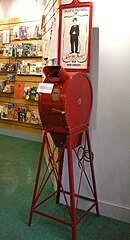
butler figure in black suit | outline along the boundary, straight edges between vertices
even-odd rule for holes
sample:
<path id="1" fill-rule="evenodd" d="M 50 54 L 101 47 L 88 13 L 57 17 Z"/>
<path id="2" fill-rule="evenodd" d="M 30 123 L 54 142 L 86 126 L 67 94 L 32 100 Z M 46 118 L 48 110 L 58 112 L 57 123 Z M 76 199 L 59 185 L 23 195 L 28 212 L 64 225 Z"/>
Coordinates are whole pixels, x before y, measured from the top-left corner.
<path id="1" fill-rule="evenodd" d="M 73 20 L 73 24 L 70 30 L 70 39 L 71 49 L 71 53 L 75 53 L 73 52 L 78 53 L 79 53 L 78 50 L 78 44 L 79 30 L 79 25 L 77 25 L 77 18 L 74 18 Z"/>

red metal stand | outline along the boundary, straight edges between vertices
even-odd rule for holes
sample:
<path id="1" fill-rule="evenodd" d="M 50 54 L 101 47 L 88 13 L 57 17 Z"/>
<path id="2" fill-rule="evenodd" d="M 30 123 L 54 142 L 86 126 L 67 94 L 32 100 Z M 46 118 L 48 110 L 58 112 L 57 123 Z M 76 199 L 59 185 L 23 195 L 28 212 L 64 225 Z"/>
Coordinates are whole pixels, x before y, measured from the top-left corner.
<path id="1" fill-rule="evenodd" d="M 97 194 L 96 189 L 96 184 L 94 170 L 90 139 L 88 126 L 83 131 L 82 129 L 77 132 L 74 132 L 70 134 L 66 135 L 66 139 L 59 151 L 59 156 L 55 160 L 55 152 L 51 148 L 48 138 L 48 132 L 50 131 L 45 130 L 44 132 L 42 145 L 39 162 L 38 166 L 34 191 L 28 224 L 31 226 L 33 213 L 36 213 L 69 226 L 72 228 L 72 240 L 76 240 L 76 226 L 95 206 L 97 215 L 99 215 Z M 69 212 L 71 221 L 69 222 L 67 221 L 48 214 L 38 209 L 38 208 L 53 196 L 56 196 L 56 203 L 59 203 L 61 192 L 62 194 Z M 76 149 L 73 143 L 73 138 L 77 136 L 85 131 L 84 145 L 83 147 L 84 153 L 87 146 L 88 146 L 89 161 L 90 167 L 90 174 L 88 175 L 85 161 L 85 157 L 83 154 L 81 160 Z M 66 191 L 63 185 L 62 180 L 62 175 L 64 156 L 64 151 L 66 147 L 68 155 L 68 173 L 69 187 L 69 191 Z M 48 182 L 53 175 L 57 184 L 57 189 L 46 197 L 42 196 L 45 188 Z M 77 214 L 79 199 L 87 200 L 90 204 L 87 210 L 77 219 Z M 80 170 L 79 178 L 79 182 L 77 186 L 77 191 L 75 192 L 74 166 L 74 165 L 73 155 L 75 155 L 77 163 L 80 161 L 80 165 L 79 172 Z M 81 182 L 86 180 L 86 186 L 90 190 L 92 197 L 87 197 L 80 194 L 81 190 Z M 44 170 L 44 174 L 42 169 L 43 157 L 45 148 L 48 156 L 48 162 Z M 42 179 L 41 177 L 42 174 Z"/>

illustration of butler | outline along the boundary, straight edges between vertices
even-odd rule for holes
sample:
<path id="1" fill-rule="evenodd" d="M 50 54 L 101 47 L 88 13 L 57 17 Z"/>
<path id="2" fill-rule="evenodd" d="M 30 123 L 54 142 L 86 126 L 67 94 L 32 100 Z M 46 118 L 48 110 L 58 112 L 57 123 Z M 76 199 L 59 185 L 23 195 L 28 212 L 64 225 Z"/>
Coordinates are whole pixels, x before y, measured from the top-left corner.
<path id="1" fill-rule="evenodd" d="M 70 39 L 71 49 L 71 53 L 69 54 L 75 53 L 73 52 L 78 53 L 79 53 L 78 50 L 78 45 L 79 31 L 79 25 L 77 25 L 77 18 L 74 18 L 73 21 L 73 25 L 71 26 L 70 33 Z"/>

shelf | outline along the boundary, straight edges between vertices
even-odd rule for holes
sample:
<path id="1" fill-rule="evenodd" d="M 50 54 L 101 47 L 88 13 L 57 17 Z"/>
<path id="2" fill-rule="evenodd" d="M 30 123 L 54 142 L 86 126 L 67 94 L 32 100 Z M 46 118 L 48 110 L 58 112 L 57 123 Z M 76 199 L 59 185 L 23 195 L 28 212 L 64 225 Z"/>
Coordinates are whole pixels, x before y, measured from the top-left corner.
<path id="1" fill-rule="evenodd" d="M 12 94 L 13 96 L 14 92 L 9 92 L 11 93 L 5 92 L 0 92 L 0 97 L 1 95 L 1 94 L 6 95 L 7 93 L 7 96 Z"/>
<path id="2" fill-rule="evenodd" d="M 42 125 L 40 124 L 33 123 L 23 122 L 11 119 L 5 119 L 7 118 L 3 119 L 5 118 L 1 119 L 0 117 L 0 122 L 9 123 L 13 123 L 11 124 L 17 123 L 17 125 L 27 127 L 32 127 L 33 126 L 34 128 L 34 125 L 36 129 L 37 128 L 42 129 Z"/>
<path id="3" fill-rule="evenodd" d="M 42 56 L 20 56 L 18 57 L 13 57 L 16 58 L 42 58 Z"/>
<path id="4" fill-rule="evenodd" d="M 31 40 L 29 41 L 34 40 L 42 40 L 42 37 L 38 38 L 22 38 L 16 39 L 12 39 L 11 42 L 16 41 L 20 41 L 29 40 L 27 41 Z"/>
<path id="5" fill-rule="evenodd" d="M 34 76 L 38 77 L 42 77 L 42 74 L 17 74 L 16 71 L 10 71 L 8 72 L 0 71 L 0 75 L 3 75 L 1 74 L 5 75 L 9 73 L 9 74 L 12 73 L 13 75 L 13 73 L 17 76 L 32 76 L 36 77 Z"/>
<path id="6" fill-rule="evenodd" d="M 0 59 L 17 59 L 21 58 L 19 59 L 23 58 L 21 59 L 28 58 L 42 58 L 42 56 L 20 56 L 12 57 L 0 56 Z"/>
<path id="7" fill-rule="evenodd" d="M 16 74 L 16 71 L 0 71 L 1 76 L 3 74 L 4 75 L 5 73 L 5 75 L 9 73 L 10 74 L 14 74 L 12 73 Z"/>
<path id="8" fill-rule="evenodd" d="M 4 81 L 8 80 L 6 79 L 8 74 L 14 74 L 15 81 L 13 82 L 15 88 L 15 82 L 24 82 L 24 87 L 37 87 L 38 83 L 42 81 L 42 71 L 38 71 L 42 69 L 42 54 L 41 50 L 42 42 L 42 35 L 41 37 L 29 38 L 21 38 L 13 39 L 13 26 L 17 26 L 21 25 L 19 23 L 25 24 L 23 20 L 22 22 L 17 18 L 14 19 L 9 19 L 7 22 L 8 29 L 10 29 L 10 44 L 17 46 L 19 44 L 24 46 L 25 45 L 31 46 L 32 44 L 36 44 L 37 46 L 36 51 L 32 49 L 32 52 L 30 49 L 30 52 L 22 51 L 15 53 L 15 55 L 11 57 L 7 55 L 5 51 L 0 53 L 0 60 L 1 66 L 6 66 L 6 64 L 9 64 L 9 66 L 15 66 L 15 71 L 0 71 L 0 79 Z M 1 116 L 6 116 L 4 115 L 3 115 L 4 111 L 4 104 L 6 109 L 9 106 L 5 104 L 12 103 L 14 106 L 14 110 L 12 106 L 12 114 L 13 116 L 13 109 L 15 112 L 15 106 L 17 112 L 18 110 L 17 108 L 19 104 L 19 106 L 24 107 L 31 112 L 32 116 L 36 114 L 36 118 L 37 120 L 38 110 L 38 101 L 31 99 L 26 100 L 23 96 L 23 98 L 17 98 L 17 94 L 13 93 L 0 92 L 0 103 L 2 107 L 3 105 L 3 111 Z M 24 122 L 24 120 L 18 121 L 18 117 L 15 121 L 11 116 L 9 111 L 9 113 L 8 117 L 11 119 L 1 119 L 1 117 L 0 118 L 0 126 L 4 128 L 5 127 L 11 129 L 24 131 L 26 132 L 37 133 L 41 134 L 42 132 L 42 126 L 39 125 L 40 122 L 34 121 L 33 123 L 33 117 L 29 117 L 29 112 L 27 118 L 25 121 L 27 120 L 29 122 Z M 32 72 L 33 68 L 31 70 L 30 74 L 26 73 L 26 69 L 22 68 L 25 70 L 24 73 L 17 70 L 16 66 L 17 62 L 23 62 L 22 67 L 24 64 L 24 60 L 25 62 L 34 63 L 34 61 L 37 67 L 37 73 L 36 71 Z M 0 44 L 0 50 L 4 49 L 4 44 Z M 2 24 L 1 30 L 6 30 Z M 2 23 L 4 22 L 0 22 L 0 26 Z M 5 56 L 2 56 L 4 52 Z M 36 54 L 40 54 L 40 56 L 38 55 Z"/>
<path id="9" fill-rule="evenodd" d="M 32 76 L 36 77 L 34 76 L 39 77 L 37 76 L 42 77 L 42 74 L 15 74 L 18 76 Z"/>

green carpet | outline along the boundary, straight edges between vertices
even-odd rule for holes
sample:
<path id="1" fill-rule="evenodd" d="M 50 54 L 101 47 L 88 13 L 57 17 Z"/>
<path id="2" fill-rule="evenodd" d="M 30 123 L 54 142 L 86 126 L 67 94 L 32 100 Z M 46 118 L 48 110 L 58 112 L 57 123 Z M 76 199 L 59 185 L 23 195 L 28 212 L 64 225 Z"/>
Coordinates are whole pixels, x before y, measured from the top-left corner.
<path id="1" fill-rule="evenodd" d="M 17 138 L 0 135 L 0 240 L 71 240 L 71 228 L 59 223 L 45 218 L 35 214 L 33 216 L 33 226 L 31 227 L 27 226 L 32 196 L 35 177 L 39 156 L 41 145 L 40 143 L 21 139 Z M 105 217 L 97 217 L 91 213 L 87 215 L 87 216 L 77 227 L 77 240 L 130 240 L 130 224 L 118 221 Z M 67 214 L 66 207 L 60 204 L 54 204 L 51 199 L 46 207 L 52 211 L 55 215 L 57 213 L 64 217 Z M 51 181 L 48 187 L 48 191 L 52 190 L 53 187 Z"/>

